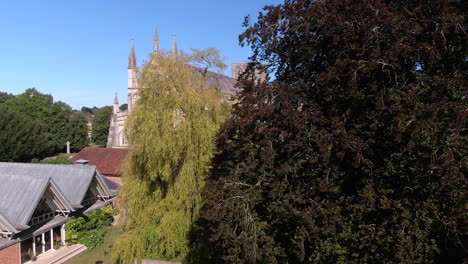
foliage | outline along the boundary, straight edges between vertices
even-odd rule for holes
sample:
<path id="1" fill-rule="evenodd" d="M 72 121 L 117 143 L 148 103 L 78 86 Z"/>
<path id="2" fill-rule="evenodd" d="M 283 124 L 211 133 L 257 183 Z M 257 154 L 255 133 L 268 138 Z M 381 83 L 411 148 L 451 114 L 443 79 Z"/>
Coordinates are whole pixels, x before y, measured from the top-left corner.
<path id="1" fill-rule="evenodd" d="M 66 147 L 66 142 L 70 140 L 72 149 L 80 151 L 82 147 L 87 144 L 86 125 L 85 120 L 72 114 L 72 110 L 70 106 L 60 101 L 54 102 L 52 96 L 41 93 L 34 88 L 30 88 L 23 93 L 7 100 L 2 105 L 10 111 L 18 113 L 32 119 L 41 124 L 48 141 L 44 145 L 43 152 L 15 158 L 13 161 L 26 161 L 32 157 L 41 158 L 65 151 Z M 29 140 L 34 140 L 34 137 Z"/>
<path id="2" fill-rule="evenodd" d="M 78 242 L 79 244 L 83 244 L 84 245 L 89 249 L 91 249 L 103 244 L 104 240 L 104 236 L 105 236 L 107 232 L 107 228 L 103 228 L 101 229 L 91 232 L 82 233 L 82 236 L 79 237 Z"/>
<path id="3" fill-rule="evenodd" d="M 101 244 L 105 235 L 107 231 L 107 227 L 110 226 L 113 220 L 112 214 L 113 214 L 112 208 L 109 206 L 104 208 L 96 210 L 86 215 L 81 216 L 71 220 L 65 225 L 66 235 L 66 240 L 72 240 L 74 236 L 77 236 L 78 238 L 77 242 L 84 245 L 89 248 L 93 248 Z"/>
<path id="4" fill-rule="evenodd" d="M 40 161 L 39 162 L 39 163 L 52 164 L 71 164 L 73 163 L 69 160 L 69 156 L 65 154 L 59 154 L 58 156 L 50 158 L 46 158 Z"/>
<path id="5" fill-rule="evenodd" d="M 89 108 L 89 107 L 84 106 L 81 108 L 81 112 L 84 113 L 93 114 L 94 109 L 93 108 Z"/>
<path id="6" fill-rule="evenodd" d="M 115 241 L 118 235 L 120 234 L 121 230 L 120 226 L 111 226 L 108 230 L 104 238 L 104 242 L 100 245 L 93 249 L 87 250 L 79 255 L 74 257 L 66 262 L 68 264 L 79 264 L 100 263 L 113 263 L 111 260 L 111 256 L 109 253 L 112 249 Z"/>
<path id="7" fill-rule="evenodd" d="M 103 106 L 105 107 L 98 108 L 94 110 L 95 117 L 94 118 L 93 123 L 93 127 L 92 138 L 95 144 L 99 145 L 104 146 L 107 144 L 108 135 L 109 131 L 110 121 L 112 113 L 112 107 L 110 106 Z"/>
<path id="8" fill-rule="evenodd" d="M 265 62 L 276 78 L 270 84 L 251 82 L 245 75 L 243 82 L 244 91 L 232 117 L 223 128 L 218 143 L 220 153 L 215 156 L 212 173 L 208 179 L 204 193 L 206 201 L 192 234 L 192 263 L 462 263 L 466 255 L 467 240 L 466 179 L 467 172 L 466 97 L 468 58 L 466 11 L 467 1 L 322 1 L 288 0 L 282 5 L 266 7 L 256 23 L 241 35 L 242 44 L 253 47 L 253 60 Z"/>
<path id="9" fill-rule="evenodd" d="M 121 111 L 125 111 L 128 110 L 128 104 L 123 104 L 119 106 L 119 108 Z"/>
<path id="10" fill-rule="evenodd" d="M 207 86 L 206 82 L 198 72 L 180 60 L 175 60 L 155 54 L 151 62 L 145 65 L 139 81 L 140 86 L 145 88 L 140 91 L 140 98 L 127 121 L 128 137 L 132 150 L 124 171 L 124 184 L 120 192 L 121 203 L 127 206 L 123 210 L 127 215 L 124 231 L 115 246 L 114 256 L 119 262 L 132 263 L 134 258 L 166 259 L 179 260 L 184 258 L 188 251 L 188 233 L 201 205 L 201 193 L 213 153 L 215 137 L 221 122 L 226 118 L 230 106 L 222 102 L 220 95 L 216 89 Z"/>
<path id="11" fill-rule="evenodd" d="M 47 139 L 46 129 L 41 122 L 34 120 L 26 115 L 9 109 L 9 108 L 4 105 L 0 104 L 0 161 L 29 161 L 34 158 L 43 158 L 47 150 Z"/>
<path id="12" fill-rule="evenodd" d="M 213 47 L 201 50 L 199 49 L 191 48 L 192 52 L 188 59 L 192 65 L 196 67 L 201 69 L 204 77 L 209 70 L 214 70 L 221 73 L 223 71 L 227 68 L 227 65 L 223 62 L 227 59 L 221 55 L 219 50 Z"/>
<path id="13" fill-rule="evenodd" d="M 14 98 L 14 95 L 8 93 L 2 92 L 0 92 L 0 103 L 3 103 L 10 99 Z"/>
<path id="14" fill-rule="evenodd" d="M 71 151 L 78 152 L 89 144 L 87 132 L 87 122 L 84 116 L 80 113 L 76 114 L 73 114 L 70 118 L 68 123 L 66 127 L 68 141 L 70 142 L 70 147 Z"/>

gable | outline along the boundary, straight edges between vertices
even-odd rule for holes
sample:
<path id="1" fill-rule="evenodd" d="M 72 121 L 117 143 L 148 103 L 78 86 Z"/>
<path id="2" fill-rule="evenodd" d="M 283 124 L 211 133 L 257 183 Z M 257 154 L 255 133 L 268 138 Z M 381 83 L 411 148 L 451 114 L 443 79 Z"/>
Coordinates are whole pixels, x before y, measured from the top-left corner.
<path id="1" fill-rule="evenodd" d="M 73 209 L 64 196 L 50 177 L 46 176 L 14 175 L 10 174 L 0 174 L 0 182 L 3 182 L 0 186 L 0 226 L 1 230 L 7 231 L 14 233 L 28 228 L 31 222 L 33 224 L 40 222 L 40 219 L 35 220 L 31 218 L 41 202 L 41 200 L 53 214 L 60 212 L 64 214 L 71 212 Z"/>
<path id="2" fill-rule="evenodd" d="M 20 229 L 28 224 L 30 218 L 43 195 L 49 183 L 49 177 L 35 177 L 24 175 L 0 174 L 0 199 L 0 212 L 15 228 Z"/>
<path id="3" fill-rule="evenodd" d="M 39 179 L 46 176 L 51 178 L 63 194 L 68 202 L 74 206 L 79 206 L 92 180 L 96 173 L 96 166 L 89 166 L 50 164 L 15 163 L 4 162 L 0 162 L 0 173 L 15 175 L 26 175 L 33 176 Z"/>

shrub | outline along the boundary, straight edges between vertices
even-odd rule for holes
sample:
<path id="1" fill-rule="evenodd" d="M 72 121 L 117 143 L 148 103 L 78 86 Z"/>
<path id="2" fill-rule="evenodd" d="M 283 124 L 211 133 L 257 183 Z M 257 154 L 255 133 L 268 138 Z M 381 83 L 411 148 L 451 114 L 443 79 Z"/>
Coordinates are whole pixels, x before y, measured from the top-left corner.
<path id="1" fill-rule="evenodd" d="M 89 214 L 81 216 L 69 221 L 65 226 L 66 234 L 66 239 L 69 240 L 73 238 L 73 237 L 77 237 L 76 242 L 84 245 L 89 248 L 93 248 L 103 243 L 103 239 L 107 231 L 106 227 L 110 226 L 113 220 L 112 213 L 113 215 L 113 209 L 109 206 L 94 211 Z"/>
<path id="2" fill-rule="evenodd" d="M 77 243 L 85 245 L 88 249 L 92 249 L 104 243 L 104 237 L 107 232 L 107 228 L 103 228 L 96 231 L 89 232 L 84 232 L 82 237 L 79 237 Z"/>

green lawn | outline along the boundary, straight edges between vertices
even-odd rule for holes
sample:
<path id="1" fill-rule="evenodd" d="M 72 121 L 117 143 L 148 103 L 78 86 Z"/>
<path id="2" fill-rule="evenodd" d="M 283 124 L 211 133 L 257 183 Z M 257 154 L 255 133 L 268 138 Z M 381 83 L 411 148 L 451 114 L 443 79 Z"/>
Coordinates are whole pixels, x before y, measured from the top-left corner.
<path id="1" fill-rule="evenodd" d="M 101 245 L 93 249 L 89 249 L 85 251 L 79 255 L 64 263 L 66 264 L 106 264 L 111 263 L 111 255 L 107 253 L 109 250 L 111 245 L 113 245 L 115 240 L 121 231 L 121 226 L 112 226 L 108 231 L 104 238 L 104 243 Z"/>

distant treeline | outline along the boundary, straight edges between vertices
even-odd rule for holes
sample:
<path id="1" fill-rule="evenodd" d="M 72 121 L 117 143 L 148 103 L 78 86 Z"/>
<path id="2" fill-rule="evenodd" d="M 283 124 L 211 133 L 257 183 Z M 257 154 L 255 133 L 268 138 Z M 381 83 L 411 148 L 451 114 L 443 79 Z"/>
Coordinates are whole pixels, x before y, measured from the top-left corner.
<path id="1" fill-rule="evenodd" d="M 16 96 L 8 93 L 0 92 L 0 139 L 0 161 L 30 161 L 34 159 L 39 159 L 66 151 L 66 142 L 70 140 L 71 146 L 71 151 L 79 151 L 88 144 L 86 120 L 81 113 L 73 112 L 71 107 L 65 103 L 60 101 L 54 102 L 52 95 L 42 94 L 34 88 L 30 88 L 23 93 Z"/>

